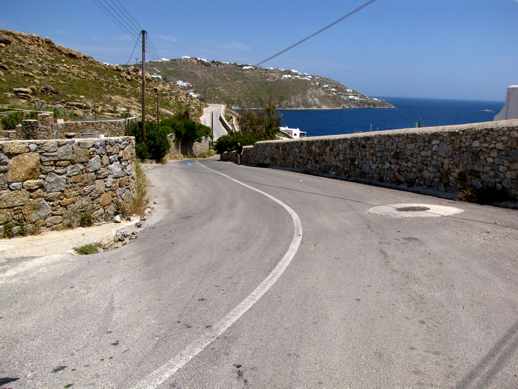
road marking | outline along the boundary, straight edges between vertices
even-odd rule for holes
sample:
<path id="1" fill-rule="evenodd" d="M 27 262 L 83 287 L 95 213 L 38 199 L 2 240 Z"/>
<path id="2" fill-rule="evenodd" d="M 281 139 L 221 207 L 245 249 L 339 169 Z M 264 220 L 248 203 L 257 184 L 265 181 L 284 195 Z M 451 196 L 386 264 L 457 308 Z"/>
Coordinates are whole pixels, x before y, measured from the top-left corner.
<path id="1" fill-rule="evenodd" d="M 132 389 L 152 389 L 156 388 L 170 378 L 221 335 L 237 321 L 256 303 L 264 296 L 283 274 L 290 264 L 294 257 L 301 243 L 303 234 L 302 224 L 300 218 L 294 210 L 282 201 L 267 193 L 250 185 L 244 183 L 232 177 L 208 167 L 203 164 L 199 163 L 203 167 L 244 187 L 261 194 L 284 208 L 291 218 L 294 226 L 293 236 L 288 249 L 282 258 L 268 276 L 239 304 L 211 328 L 206 331 L 201 337 L 191 343 L 177 355 L 133 386 Z"/>

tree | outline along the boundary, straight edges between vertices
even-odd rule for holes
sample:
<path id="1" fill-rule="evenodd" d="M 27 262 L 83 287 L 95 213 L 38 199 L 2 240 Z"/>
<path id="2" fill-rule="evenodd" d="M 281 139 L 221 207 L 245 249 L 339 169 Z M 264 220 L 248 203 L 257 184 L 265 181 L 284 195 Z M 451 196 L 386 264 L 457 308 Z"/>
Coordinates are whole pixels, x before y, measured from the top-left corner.
<path id="1" fill-rule="evenodd" d="M 170 150 L 170 145 L 168 137 L 170 130 L 167 126 L 160 125 L 158 128 L 155 123 L 149 122 L 146 123 L 146 137 L 145 142 L 142 136 L 141 125 L 140 122 L 131 124 L 128 129 L 128 133 L 136 138 L 136 153 L 138 158 L 142 160 L 148 159 L 152 159 L 158 162 L 162 161 Z"/>
<path id="2" fill-rule="evenodd" d="M 176 115 L 172 118 L 163 120 L 162 125 L 169 129 L 169 132 L 174 134 L 175 138 L 175 142 L 179 145 L 182 154 L 191 155 L 193 151 L 192 150 L 193 144 L 200 141 L 204 138 L 210 136 L 211 132 L 210 128 L 194 121 L 190 119 L 188 111 L 184 111 Z"/>
<path id="3" fill-rule="evenodd" d="M 243 132 L 255 134 L 259 139 L 274 139 L 279 129 L 281 122 L 277 109 L 272 102 L 267 103 L 262 111 L 252 110 L 245 110 L 240 113 L 240 126 Z"/>

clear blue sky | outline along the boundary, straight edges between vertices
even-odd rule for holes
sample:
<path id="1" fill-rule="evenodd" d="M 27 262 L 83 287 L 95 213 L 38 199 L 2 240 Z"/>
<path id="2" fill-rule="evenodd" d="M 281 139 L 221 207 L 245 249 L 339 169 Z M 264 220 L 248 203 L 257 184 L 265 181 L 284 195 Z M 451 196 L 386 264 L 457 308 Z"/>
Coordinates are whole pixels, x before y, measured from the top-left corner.
<path id="1" fill-rule="evenodd" d="M 290 68 L 329 76 L 371 95 L 386 96 L 504 100 L 506 85 L 518 83 L 518 0 L 378 0 L 374 5 L 267 65 Z M 188 55 L 247 63 L 254 63 L 344 14 L 359 4 L 359 0 L 289 1 L 269 0 L 254 1 L 232 0 L 162 0 L 148 1 L 122 0 L 129 10 L 149 32 L 159 55 L 165 57 Z M 90 0 L 4 0 L 0 17 L 0 27 L 47 36 L 64 45 L 87 53 L 102 61 L 125 64 L 131 51 L 133 38 L 126 34 Z"/>

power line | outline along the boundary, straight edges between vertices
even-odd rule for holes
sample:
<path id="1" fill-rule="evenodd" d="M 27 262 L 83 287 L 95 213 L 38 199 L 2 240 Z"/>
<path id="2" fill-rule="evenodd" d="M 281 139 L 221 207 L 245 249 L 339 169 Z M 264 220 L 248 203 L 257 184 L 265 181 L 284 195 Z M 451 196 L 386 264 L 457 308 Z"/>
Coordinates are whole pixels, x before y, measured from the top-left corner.
<path id="1" fill-rule="evenodd" d="M 256 66 L 259 66 L 277 57 L 298 46 L 316 36 L 329 29 L 351 16 L 359 12 L 368 6 L 372 4 L 378 0 L 369 0 L 354 9 L 331 23 L 323 27 L 311 34 L 291 45 L 286 48 L 281 50 L 277 52 L 271 56 L 257 63 Z"/>
<path id="2" fill-rule="evenodd" d="M 137 32 L 133 30 L 133 29 L 120 19 L 120 17 L 109 7 L 106 4 L 103 0 L 94 0 L 95 2 L 101 10 L 113 20 L 120 28 L 126 32 L 127 32 L 132 36 Z"/>
<path id="3" fill-rule="evenodd" d="M 134 54 L 139 40 L 139 35 L 136 35 L 136 37 L 133 48 L 126 64 L 127 65 L 129 65 L 131 60 L 132 60 Z"/>
<path id="4" fill-rule="evenodd" d="M 131 25 L 138 30 L 143 30 L 142 26 L 139 22 L 128 10 L 120 0 L 112 0 L 112 4 L 117 8 Z"/>
<path id="5" fill-rule="evenodd" d="M 131 23 L 129 23 L 116 7 L 114 5 L 110 0 L 101 0 L 102 2 L 106 4 L 106 5 L 118 19 L 121 23 L 125 25 L 130 31 L 137 32 L 139 31 L 139 29 L 134 27 Z"/>

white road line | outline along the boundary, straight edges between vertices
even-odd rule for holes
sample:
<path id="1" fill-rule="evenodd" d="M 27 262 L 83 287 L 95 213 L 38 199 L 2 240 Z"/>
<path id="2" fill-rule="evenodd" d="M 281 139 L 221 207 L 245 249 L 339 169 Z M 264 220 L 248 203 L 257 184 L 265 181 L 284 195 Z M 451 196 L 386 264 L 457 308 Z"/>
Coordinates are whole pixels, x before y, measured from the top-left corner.
<path id="1" fill-rule="evenodd" d="M 282 275 L 288 267 L 293 259 L 301 243 L 303 234 L 302 224 L 300 218 L 294 210 L 282 201 L 269 194 L 229 176 L 199 163 L 203 167 L 238 184 L 263 195 L 283 207 L 290 216 L 292 220 L 294 228 L 292 239 L 288 249 L 282 258 L 268 276 L 257 286 L 255 290 L 225 316 L 215 325 L 204 333 L 201 337 L 191 343 L 177 355 L 136 384 L 132 389 L 152 389 L 156 388 L 174 375 L 179 370 L 184 367 L 187 363 L 201 352 L 244 315 L 249 309 L 264 296 Z"/>

